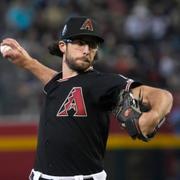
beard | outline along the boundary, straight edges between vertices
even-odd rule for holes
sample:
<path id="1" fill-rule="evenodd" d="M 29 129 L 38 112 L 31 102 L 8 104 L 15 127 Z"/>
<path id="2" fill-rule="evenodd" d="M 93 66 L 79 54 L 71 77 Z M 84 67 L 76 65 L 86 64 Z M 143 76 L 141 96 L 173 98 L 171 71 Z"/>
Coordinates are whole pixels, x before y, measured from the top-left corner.
<path id="1" fill-rule="evenodd" d="M 67 54 L 66 55 L 65 61 L 69 68 L 79 73 L 85 72 L 88 68 L 92 66 L 93 62 L 94 61 L 92 61 L 86 57 L 78 58 L 74 58 Z"/>

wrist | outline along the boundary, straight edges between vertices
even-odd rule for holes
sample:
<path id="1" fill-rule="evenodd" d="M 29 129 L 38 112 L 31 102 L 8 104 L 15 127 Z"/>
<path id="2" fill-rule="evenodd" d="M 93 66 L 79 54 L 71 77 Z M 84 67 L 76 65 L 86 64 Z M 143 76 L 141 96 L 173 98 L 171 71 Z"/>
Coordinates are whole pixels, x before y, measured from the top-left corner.
<path id="1" fill-rule="evenodd" d="M 156 111 L 152 110 L 150 111 L 142 114 L 142 115 L 139 120 L 139 127 L 143 135 L 147 136 L 147 135 L 152 133 L 158 124 L 160 120 L 159 117 L 160 119 L 159 113 Z"/>
<path id="2" fill-rule="evenodd" d="M 32 66 L 36 63 L 37 60 L 33 58 L 29 58 L 28 60 L 24 62 L 24 68 L 27 70 L 31 70 Z"/>

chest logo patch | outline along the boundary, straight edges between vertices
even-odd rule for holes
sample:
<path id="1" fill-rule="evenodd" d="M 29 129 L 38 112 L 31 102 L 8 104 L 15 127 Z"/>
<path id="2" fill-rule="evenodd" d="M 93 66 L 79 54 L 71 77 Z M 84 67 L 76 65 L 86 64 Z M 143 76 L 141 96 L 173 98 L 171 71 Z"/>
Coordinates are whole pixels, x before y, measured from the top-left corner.
<path id="1" fill-rule="evenodd" d="M 69 116 L 82 117 L 86 117 L 87 115 L 86 107 L 84 101 L 83 93 L 82 92 L 82 88 L 80 87 L 75 87 L 73 88 L 72 88 L 68 95 L 62 104 L 57 114 L 58 117 L 65 117 Z"/>

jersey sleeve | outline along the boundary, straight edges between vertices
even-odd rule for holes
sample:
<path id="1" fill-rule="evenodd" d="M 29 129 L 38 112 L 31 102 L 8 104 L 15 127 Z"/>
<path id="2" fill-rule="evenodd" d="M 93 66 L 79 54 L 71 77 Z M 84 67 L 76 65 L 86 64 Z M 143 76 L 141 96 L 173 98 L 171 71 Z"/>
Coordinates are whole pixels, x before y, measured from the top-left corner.
<path id="1" fill-rule="evenodd" d="M 116 104 L 117 103 L 117 99 L 120 91 L 124 89 L 129 89 L 134 88 L 140 85 L 141 85 L 141 83 L 125 77 L 119 74 L 105 74 L 101 73 L 103 74 L 99 74 L 95 80 L 92 86 L 93 86 L 91 90 L 92 96 L 95 103 L 96 104 L 101 108 L 102 108 L 105 110 L 112 110 Z"/>
<path id="2" fill-rule="evenodd" d="M 47 94 L 58 85 L 57 80 L 61 78 L 62 74 L 61 72 L 59 73 L 57 73 L 44 87 L 44 93 Z"/>

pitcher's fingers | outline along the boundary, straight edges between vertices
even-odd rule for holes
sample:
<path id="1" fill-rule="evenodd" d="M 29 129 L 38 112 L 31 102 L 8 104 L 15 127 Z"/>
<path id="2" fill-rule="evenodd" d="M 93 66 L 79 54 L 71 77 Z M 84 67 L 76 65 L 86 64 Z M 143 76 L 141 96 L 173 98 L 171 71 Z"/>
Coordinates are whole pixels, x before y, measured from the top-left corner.
<path id="1" fill-rule="evenodd" d="M 16 52 L 15 54 L 13 50 L 9 50 L 3 53 L 2 54 L 3 58 L 10 59 L 14 59 L 16 56 Z"/>
<path id="2" fill-rule="evenodd" d="M 12 47 L 12 48 L 16 48 L 20 47 L 20 45 L 15 39 L 9 38 L 7 38 L 3 40 L 1 44 L 2 45 L 8 45 Z"/>

